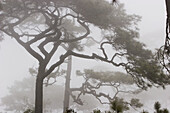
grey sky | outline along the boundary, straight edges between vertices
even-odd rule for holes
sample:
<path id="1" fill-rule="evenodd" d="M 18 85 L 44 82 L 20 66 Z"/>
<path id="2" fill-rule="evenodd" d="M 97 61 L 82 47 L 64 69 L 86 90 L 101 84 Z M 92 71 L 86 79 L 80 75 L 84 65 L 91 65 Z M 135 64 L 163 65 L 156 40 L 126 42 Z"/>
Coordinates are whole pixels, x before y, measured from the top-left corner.
<path id="1" fill-rule="evenodd" d="M 147 45 L 153 49 L 154 48 L 158 48 L 164 43 L 165 37 L 165 24 L 166 16 L 165 5 L 164 0 L 163 1 L 161 0 L 119 0 L 124 3 L 128 13 L 132 14 L 136 14 L 142 16 L 142 20 L 139 24 L 140 32 L 140 40 L 141 40 L 147 44 Z"/>

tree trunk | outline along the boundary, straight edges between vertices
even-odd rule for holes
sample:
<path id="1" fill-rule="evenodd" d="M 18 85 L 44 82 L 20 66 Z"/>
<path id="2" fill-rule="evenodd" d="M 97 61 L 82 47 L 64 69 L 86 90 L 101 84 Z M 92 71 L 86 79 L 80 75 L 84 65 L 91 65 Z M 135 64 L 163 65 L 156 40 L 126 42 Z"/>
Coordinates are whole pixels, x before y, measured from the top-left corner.
<path id="1" fill-rule="evenodd" d="M 70 55 L 68 58 L 67 71 L 66 75 L 65 88 L 64 98 L 63 107 L 63 113 L 67 112 L 66 111 L 69 107 L 70 93 L 69 95 L 70 85 L 70 78 L 71 74 L 72 62 L 72 58 Z"/>
<path id="2" fill-rule="evenodd" d="M 170 0 L 165 0 L 166 4 L 166 8 L 168 20 L 169 28 L 169 33 L 170 31 Z"/>
<path id="3" fill-rule="evenodd" d="M 42 113 L 43 109 L 43 77 L 42 79 L 41 74 L 38 74 L 36 79 L 36 83 L 35 96 L 35 113 Z"/>

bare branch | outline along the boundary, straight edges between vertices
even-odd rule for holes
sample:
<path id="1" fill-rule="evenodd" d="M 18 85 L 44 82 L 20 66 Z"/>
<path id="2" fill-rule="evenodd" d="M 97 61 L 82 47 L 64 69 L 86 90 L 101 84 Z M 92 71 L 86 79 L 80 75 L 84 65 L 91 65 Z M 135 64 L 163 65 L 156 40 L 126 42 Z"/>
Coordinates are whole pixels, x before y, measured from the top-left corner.
<path id="1" fill-rule="evenodd" d="M 11 31 L 11 36 L 15 38 L 17 42 L 25 48 L 30 54 L 40 62 L 44 59 L 35 51 L 31 48 L 29 44 L 25 43 L 21 40 L 20 39 L 20 35 L 19 37 L 18 33 L 15 32 L 13 27 L 11 26 L 9 26 L 9 30 Z"/>

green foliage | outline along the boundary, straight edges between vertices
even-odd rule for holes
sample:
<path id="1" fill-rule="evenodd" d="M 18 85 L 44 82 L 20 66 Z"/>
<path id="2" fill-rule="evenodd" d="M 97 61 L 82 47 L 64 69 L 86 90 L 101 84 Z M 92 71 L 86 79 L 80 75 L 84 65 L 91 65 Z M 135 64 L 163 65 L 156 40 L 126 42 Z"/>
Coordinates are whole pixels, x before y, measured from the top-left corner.
<path id="1" fill-rule="evenodd" d="M 79 72 L 81 71 L 77 70 L 76 74 L 80 76 L 84 75 L 88 78 L 90 78 L 94 80 L 98 80 L 102 82 L 113 82 L 117 83 L 115 82 L 126 84 L 133 84 L 134 82 L 132 77 L 131 76 L 121 72 L 117 72 L 107 71 L 106 72 L 102 71 L 98 72 L 100 71 L 95 71 L 91 69 L 85 69 L 84 72 Z"/>
<path id="2" fill-rule="evenodd" d="M 138 99 L 136 99 L 132 98 L 130 102 L 131 103 L 129 103 L 123 100 L 125 99 L 116 97 L 114 101 L 112 103 L 111 101 L 111 106 L 110 107 L 113 112 L 119 113 L 123 113 L 125 111 L 129 110 L 129 105 L 132 107 L 136 108 L 140 108 L 144 105 L 138 101 L 140 100 Z"/>
<path id="3" fill-rule="evenodd" d="M 82 14 L 88 21 L 89 19 L 89 22 L 99 26 L 102 27 L 108 27 L 108 18 L 110 17 L 108 17 L 111 10 L 111 6 L 110 6 L 105 2 L 101 0 L 78 0 L 80 1 L 76 1 L 75 3 L 77 7 L 77 11 L 78 9 L 81 15 Z M 97 18 L 97 22 L 96 20 Z"/>
<path id="4" fill-rule="evenodd" d="M 159 64 L 156 60 L 148 60 L 141 58 L 140 59 L 130 58 L 133 59 L 133 63 L 132 63 L 134 66 L 134 68 L 132 68 L 130 67 L 129 69 L 133 75 L 136 75 L 138 79 L 138 84 L 145 88 L 147 87 L 151 87 L 153 82 L 154 85 L 154 83 L 159 85 L 163 87 L 164 89 L 164 85 L 169 84 L 170 82 L 167 75 L 162 71 L 162 69 Z M 147 82 L 146 83 L 146 78 L 149 81 Z"/>
<path id="5" fill-rule="evenodd" d="M 76 7 L 80 14 L 84 16 L 86 20 L 87 20 L 91 23 L 95 25 L 100 27 L 101 28 L 105 28 L 105 29 L 113 27 L 126 27 L 132 24 L 133 19 L 134 21 L 135 16 L 128 15 L 126 14 L 122 4 L 121 3 L 118 7 L 112 6 L 107 2 L 102 0 L 77 0 L 79 1 L 75 1 L 75 3 Z"/>
<path id="6" fill-rule="evenodd" d="M 130 102 L 130 105 L 136 108 L 141 108 L 143 106 L 142 102 L 141 104 L 139 99 L 132 98 Z"/>
<path id="7" fill-rule="evenodd" d="M 145 45 L 137 41 L 136 38 L 138 38 L 138 32 L 131 30 L 125 30 L 120 28 L 116 28 L 115 30 L 116 36 L 110 36 L 106 37 L 109 41 L 113 41 L 114 43 L 112 44 L 113 48 L 114 49 L 118 51 L 125 51 L 127 54 L 128 65 L 126 67 L 127 72 L 132 75 L 138 86 L 144 89 L 145 89 L 152 86 L 153 84 L 157 84 L 158 86 L 162 86 L 164 89 L 164 85 L 168 85 L 170 83 L 170 79 L 169 79 L 167 74 L 164 73 L 160 64 L 154 57 L 153 53 L 149 50 L 145 48 Z"/>
<path id="8" fill-rule="evenodd" d="M 131 30 L 127 31 L 123 29 L 119 28 L 116 28 L 115 33 L 116 31 L 116 35 L 115 39 L 113 38 L 111 37 L 106 37 L 110 40 L 112 39 L 109 38 L 112 38 L 113 41 L 115 42 L 113 46 L 118 49 L 126 50 L 126 51 L 130 58 L 131 56 L 135 57 L 138 57 L 147 59 L 152 58 L 152 52 L 150 50 L 146 49 L 144 49 L 145 45 L 142 43 L 137 41 L 136 38 L 140 37 L 139 36 L 138 32 L 133 30 L 133 31 Z"/>
<path id="9" fill-rule="evenodd" d="M 165 109 L 161 109 L 161 104 L 159 102 L 155 102 L 154 107 L 156 111 L 155 113 L 169 113 L 168 109 L 164 108 Z"/>
<path id="10" fill-rule="evenodd" d="M 117 96 L 113 102 L 111 102 L 111 107 L 110 105 L 111 110 L 116 112 L 117 113 L 122 113 L 124 111 L 129 110 L 129 108 L 125 101 L 123 101 L 125 100 L 121 98 L 117 98 Z"/>
<path id="11" fill-rule="evenodd" d="M 28 109 L 23 113 L 35 113 L 34 110 Z"/>
<path id="12" fill-rule="evenodd" d="M 157 112 L 158 112 L 161 107 L 161 104 L 159 102 L 155 102 L 154 107 Z"/>
<path id="13" fill-rule="evenodd" d="M 165 108 L 164 110 L 163 108 L 163 113 L 169 113 L 169 110 Z"/>
<path id="14" fill-rule="evenodd" d="M 78 113 L 76 112 L 72 109 L 67 109 L 65 113 Z"/>
<path id="15" fill-rule="evenodd" d="M 92 113 L 100 113 L 102 112 L 98 109 L 96 109 L 92 111 L 94 112 Z"/>
<path id="16" fill-rule="evenodd" d="M 150 113 L 144 110 L 140 113 Z"/>
<path id="17" fill-rule="evenodd" d="M 26 10 L 25 8 L 29 8 L 40 7 L 46 9 L 46 6 L 53 6 L 52 3 L 56 5 L 56 7 L 62 7 L 62 6 L 66 7 L 70 7 L 75 13 L 80 14 L 83 16 L 84 20 L 95 25 L 101 27 L 99 28 L 103 28 L 108 29 L 106 28 L 122 27 L 127 28 L 138 21 L 139 19 L 139 17 L 135 15 L 127 15 L 123 7 L 124 7 L 121 3 L 118 7 L 114 6 L 111 6 L 108 2 L 101 0 L 66 0 L 62 1 L 58 0 L 49 2 L 51 1 L 41 0 L 41 2 L 32 2 L 31 0 L 25 1 L 24 0 L 25 4 L 30 4 L 25 6 L 24 6 L 20 0 L 13 0 L 13 2 L 9 1 L 11 0 L 5 0 L 6 3 L 4 7 L 6 7 L 5 10 L 7 12 L 11 13 L 11 10 L 14 9 L 13 12 L 15 14 L 20 14 L 20 16 L 23 16 Z M 35 15 L 37 14 L 35 14 L 32 19 L 35 18 L 36 21 L 37 19 Z M 41 17 L 40 21 L 45 19 Z M 14 2 L 15 4 L 12 3 Z M 36 3 L 36 7 L 35 5 Z M 78 31 L 79 33 L 79 30 Z"/>
<path id="18" fill-rule="evenodd" d="M 117 96 L 113 102 L 111 102 L 111 106 L 110 107 L 112 111 L 106 111 L 103 113 L 123 113 L 124 111 L 128 111 L 129 109 L 128 105 L 129 105 L 133 106 L 134 107 L 141 108 L 143 106 L 139 101 L 139 99 L 132 99 L 130 104 L 129 104 L 121 98 L 117 98 Z M 169 113 L 168 109 L 167 108 L 161 109 L 160 110 L 161 106 L 159 102 L 155 102 L 154 109 L 155 107 L 156 112 L 153 113 Z M 91 113 L 102 113 L 100 109 L 96 109 Z M 69 109 L 66 113 L 76 113 L 73 109 Z M 150 113 L 144 110 L 141 112 L 139 113 Z M 140 103 L 139 104 L 139 105 L 136 104 Z M 132 105 L 137 105 L 135 106 Z"/>
<path id="19" fill-rule="evenodd" d="M 122 99 L 118 98 L 116 98 L 112 103 L 111 101 L 111 106 L 110 106 L 112 111 L 106 111 L 103 113 L 123 113 L 125 111 L 129 110 L 128 103 Z M 161 109 L 160 110 L 161 106 L 159 102 L 155 102 L 154 109 L 155 107 L 156 112 L 153 113 L 169 113 L 168 109 L 167 108 Z M 142 106 L 138 99 L 132 99 L 130 105 L 132 106 L 132 104 L 135 103 L 140 103 L 140 104 L 137 108 L 143 107 Z M 96 109 L 91 113 L 102 113 L 100 109 Z M 73 109 L 71 109 L 69 110 L 74 112 L 65 112 L 68 113 L 75 113 Z M 141 112 L 139 113 L 150 113 L 144 110 Z M 135 106 L 133 106 L 133 107 L 137 107 Z"/>
<path id="20" fill-rule="evenodd" d="M 69 38 L 70 39 L 74 39 L 75 37 L 75 35 L 83 33 L 87 32 L 86 31 L 82 26 L 75 25 L 75 20 L 73 19 L 74 20 L 68 19 L 66 19 L 62 21 L 63 23 L 62 22 L 61 28 L 63 28 L 65 33 L 64 36 L 65 34 L 66 39 Z M 78 42 L 69 42 L 68 45 L 68 49 L 66 50 L 71 50 L 75 49 L 79 51 L 83 51 L 83 46 L 80 41 Z"/>
<path id="21" fill-rule="evenodd" d="M 114 39 L 115 45 L 113 45 L 113 47 L 119 50 L 123 50 L 127 52 L 128 56 L 127 57 L 128 62 L 129 60 L 129 64 L 126 69 L 127 69 L 130 74 L 136 78 L 136 81 L 139 87 L 145 88 L 153 86 L 152 85 L 152 84 L 156 84 L 161 86 L 164 87 L 164 84 L 169 84 L 170 82 L 167 75 L 163 72 L 162 68 L 159 63 L 154 57 L 153 53 L 149 50 L 144 48 L 145 46 L 145 45 L 133 39 L 139 36 L 134 32 L 129 32 L 121 29 L 117 29 L 117 37 Z M 109 36 L 108 39 L 110 40 Z"/>
<path id="22" fill-rule="evenodd" d="M 79 33 L 83 33 L 87 31 L 81 26 L 75 25 L 76 20 L 72 19 L 74 20 L 68 19 L 64 19 L 62 22 L 61 29 L 63 26 L 63 29 L 64 27 L 68 34 L 69 33 L 74 34 Z"/>

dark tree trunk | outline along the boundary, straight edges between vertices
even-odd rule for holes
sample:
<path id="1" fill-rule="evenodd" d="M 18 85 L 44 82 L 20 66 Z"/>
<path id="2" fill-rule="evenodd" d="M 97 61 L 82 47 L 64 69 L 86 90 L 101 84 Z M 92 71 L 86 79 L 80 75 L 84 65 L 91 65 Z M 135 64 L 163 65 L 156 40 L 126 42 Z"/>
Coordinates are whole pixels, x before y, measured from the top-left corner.
<path id="1" fill-rule="evenodd" d="M 63 107 L 63 113 L 67 112 L 66 111 L 69 107 L 70 93 L 69 95 L 70 85 L 70 80 L 72 65 L 72 58 L 70 55 L 68 58 L 67 71 L 66 75 L 65 88 L 64 98 Z"/>
<path id="2" fill-rule="evenodd" d="M 38 74 L 36 79 L 36 83 L 35 96 L 35 113 L 42 113 L 43 109 L 43 77 L 42 79 L 41 74 Z"/>
<path id="3" fill-rule="evenodd" d="M 169 28 L 169 33 L 170 31 L 170 0 L 165 0 L 166 4 L 166 8 L 168 20 Z"/>
<path id="4" fill-rule="evenodd" d="M 166 0 L 166 7 L 168 15 L 169 15 L 170 11 L 170 0 Z"/>

